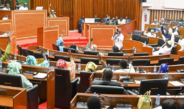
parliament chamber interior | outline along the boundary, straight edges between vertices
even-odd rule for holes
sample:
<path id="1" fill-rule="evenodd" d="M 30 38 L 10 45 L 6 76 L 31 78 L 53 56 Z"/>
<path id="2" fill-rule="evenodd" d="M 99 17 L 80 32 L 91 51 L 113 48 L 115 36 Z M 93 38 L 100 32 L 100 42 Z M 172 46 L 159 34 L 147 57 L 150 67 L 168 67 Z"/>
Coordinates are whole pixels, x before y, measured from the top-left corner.
<path id="1" fill-rule="evenodd" d="M 184 4 L 184 0 L 89 0 L 0 0 L 0 109 L 184 109 Z"/>

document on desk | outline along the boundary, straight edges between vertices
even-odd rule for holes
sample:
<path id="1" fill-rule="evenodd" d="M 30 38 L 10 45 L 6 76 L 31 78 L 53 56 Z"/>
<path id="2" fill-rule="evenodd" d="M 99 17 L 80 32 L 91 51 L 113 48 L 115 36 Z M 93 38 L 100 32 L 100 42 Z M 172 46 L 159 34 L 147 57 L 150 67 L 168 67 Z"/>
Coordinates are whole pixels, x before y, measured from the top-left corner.
<path id="1" fill-rule="evenodd" d="M 160 106 L 158 107 L 152 109 L 162 109 L 162 107 Z"/>
<path id="2" fill-rule="evenodd" d="M 47 77 L 47 73 L 39 73 L 32 78 L 36 79 L 45 79 Z"/>
<path id="3" fill-rule="evenodd" d="M 141 80 L 134 80 L 136 84 L 140 84 L 141 82 Z"/>
<path id="4" fill-rule="evenodd" d="M 177 81 L 170 81 L 168 82 L 175 86 L 183 86 L 184 84 L 181 83 Z"/>

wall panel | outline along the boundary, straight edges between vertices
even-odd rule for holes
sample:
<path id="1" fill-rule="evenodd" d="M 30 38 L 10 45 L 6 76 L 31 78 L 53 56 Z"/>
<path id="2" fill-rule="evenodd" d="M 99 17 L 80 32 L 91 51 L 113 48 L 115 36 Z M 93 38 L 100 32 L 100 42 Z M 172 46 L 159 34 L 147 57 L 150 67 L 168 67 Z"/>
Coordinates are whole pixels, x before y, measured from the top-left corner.
<path id="1" fill-rule="evenodd" d="M 139 0 L 31 0 L 31 8 L 35 10 L 36 6 L 42 6 L 43 4 L 44 9 L 48 9 L 50 2 L 52 5 L 51 9 L 54 9 L 56 12 L 58 17 L 59 16 L 65 16 L 70 17 L 70 29 L 78 29 L 78 23 L 82 16 L 85 16 L 85 18 L 91 18 L 97 15 L 97 17 L 101 18 L 101 21 L 107 14 L 111 16 L 111 17 L 115 17 L 118 16 L 119 18 L 128 16 L 128 18 L 132 20 L 136 20 L 136 29 L 140 29 L 142 10 L 141 12 L 142 6 L 140 2 L 139 4 Z"/>
<path id="2" fill-rule="evenodd" d="M 177 20 L 183 18 L 184 12 L 180 10 L 157 10 L 153 9 L 155 10 L 150 10 L 150 23 L 151 23 L 155 20 L 153 19 L 157 19 L 159 22 L 161 18 L 172 19 L 173 20 Z"/>

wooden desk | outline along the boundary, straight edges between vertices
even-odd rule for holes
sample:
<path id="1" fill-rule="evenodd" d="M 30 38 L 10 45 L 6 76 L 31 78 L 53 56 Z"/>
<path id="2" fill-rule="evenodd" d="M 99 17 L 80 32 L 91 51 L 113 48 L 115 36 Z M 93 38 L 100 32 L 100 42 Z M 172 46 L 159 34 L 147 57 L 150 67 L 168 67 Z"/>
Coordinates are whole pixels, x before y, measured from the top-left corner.
<path id="1" fill-rule="evenodd" d="M 0 21 L 3 17 L 8 16 L 9 19 L 13 18 L 12 17 L 11 12 L 13 11 L 9 10 L 0 10 Z"/>
<path id="2" fill-rule="evenodd" d="M 103 100 L 105 104 L 103 105 L 108 106 L 116 106 L 118 104 L 130 104 L 132 105 L 132 109 L 138 109 L 137 107 L 138 101 L 140 96 L 138 95 L 115 95 L 105 94 L 100 95 L 105 98 Z M 75 97 L 71 100 L 70 105 L 70 109 L 76 109 L 76 106 L 77 102 L 85 102 L 83 101 L 87 102 L 88 98 L 95 95 L 91 94 L 81 93 L 77 93 Z M 184 97 L 182 96 L 160 96 L 161 100 L 160 98 L 161 105 L 162 104 L 164 100 L 171 99 L 175 100 L 181 105 L 179 106 L 184 106 L 184 102 L 183 101 Z M 151 96 L 152 103 L 153 105 L 152 104 L 153 108 L 156 100 L 156 96 Z M 81 99 L 82 98 L 84 99 Z"/>
<path id="3" fill-rule="evenodd" d="M 13 29 L 12 29 L 12 20 L 0 20 L 0 31 L 13 31 Z M 1 11 L 1 10 L 0 10 Z M 1 12 L 0 12 L 1 13 Z"/>
<path id="4" fill-rule="evenodd" d="M 130 33 L 131 32 L 132 34 L 135 29 L 136 20 L 134 20 L 125 24 L 117 25 L 117 28 L 121 28 L 121 33 L 124 35 Z"/>
<path id="5" fill-rule="evenodd" d="M 12 16 L 13 30 L 16 31 L 17 40 L 23 40 L 32 39 L 36 39 L 37 37 L 37 28 L 42 27 L 43 27 L 47 26 L 47 22 L 46 24 L 47 18 L 47 10 L 16 10 L 12 11 Z"/>
<path id="6" fill-rule="evenodd" d="M 59 27 L 59 35 L 60 37 L 63 33 L 64 30 L 65 32 L 64 36 L 69 36 L 69 17 L 57 17 L 55 18 L 47 18 L 47 26 L 54 26 L 58 25 Z"/>
<path id="7" fill-rule="evenodd" d="M 40 99 L 45 101 L 46 99 L 47 103 L 47 109 L 54 109 L 55 105 L 55 71 L 49 71 L 49 68 L 41 67 L 34 66 L 24 65 L 22 63 L 22 67 L 23 75 L 28 79 L 34 84 L 38 84 L 39 86 L 39 95 Z M 39 72 L 43 73 L 47 73 L 47 77 L 44 79 L 36 79 L 32 78 L 36 75 L 31 76 L 25 75 L 24 74 L 25 71 L 31 71 L 39 73 Z M 7 61 L 8 62 L 3 62 L 3 67 L 6 68 L 7 68 L 7 66 L 9 62 Z M 22 56 L 20 59 L 20 56 L 17 56 L 17 58 L 22 60 L 23 62 L 25 59 L 26 58 Z"/>
<path id="8" fill-rule="evenodd" d="M 14 54 L 15 52 L 16 54 L 16 33 L 12 31 L 9 36 L 10 36 L 11 44 L 10 42 L 11 47 L 12 47 L 10 52 Z M 0 43 L 1 41 L 0 46 L 0 48 L 4 50 L 6 50 L 6 48 L 8 44 L 9 40 L 7 36 L 3 37 L 5 36 L 1 37 L 0 38 Z M 0 35 L 4 34 L 5 33 L 9 33 L 9 31 L 2 31 L 4 32 L 0 32 Z"/>
<path id="9" fill-rule="evenodd" d="M 5 86 L 0 85 L 0 106 L 13 109 L 27 109 L 27 93 L 26 89 L 22 88 L 13 87 Z"/>
<path id="10" fill-rule="evenodd" d="M 37 29 L 37 45 L 51 49 L 53 48 L 52 45 L 52 44 L 56 42 L 57 39 L 58 41 L 59 35 L 59 26 L 58 25 L 56 26 L 51 26 L 45 27 L 41 27 Z"/>

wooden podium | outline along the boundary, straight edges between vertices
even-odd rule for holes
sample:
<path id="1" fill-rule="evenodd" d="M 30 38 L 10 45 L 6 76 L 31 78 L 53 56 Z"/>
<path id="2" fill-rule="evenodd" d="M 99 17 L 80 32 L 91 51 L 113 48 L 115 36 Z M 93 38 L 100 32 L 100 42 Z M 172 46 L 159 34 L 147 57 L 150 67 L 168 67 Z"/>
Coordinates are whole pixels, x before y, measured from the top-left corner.
<path id="1" fill-rule="evenodd" d="M 14 53 L 12 54 L 16 53 L 16 37 L 15 32 L 12 32 L 9 34 L 11 42 L 10 44 L 12 48 L 11 49 L 11 53 Z M 0 42 L 0 48 L 4 50 L 6 50 L 7 45 L 9 40 L 7 36 L 1 36 L 0 39 L 1 44 Z M 2 31 L 1 33 L 0 31 L 0 35 L 4 34 L 5 33 L 9 33 L 9 31 Z"/>
<path id="2" fill-rule="evenodd" d="M 13 87 L 5 86 L 1 86 L 0 84 L 0 106 L 5 107 L 7 107 L 13 109 L 27 109 L 27 94 L 26 89 L 22 88 Z"/>
<path id="3" fill-rule="evenodd" d="M 37 45 L 41 46 L 45 48 L 52 49 L 52 44 L 56 44 L 57 39 L 58 41 L 59 35 L 59 26 L 50 26 L 48 27 L 42 27 L 37 29 Z"/>

